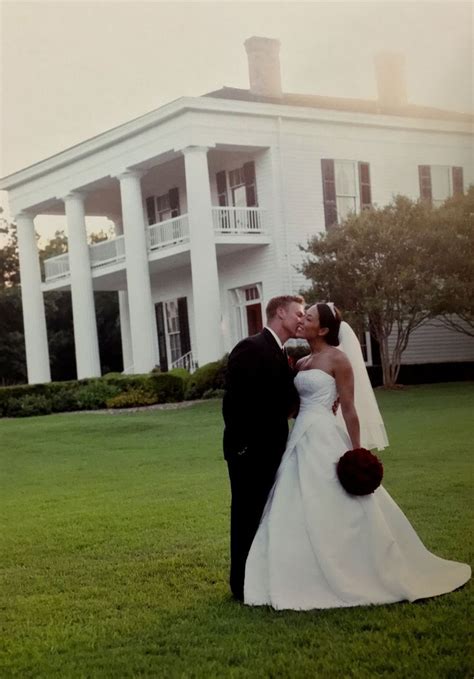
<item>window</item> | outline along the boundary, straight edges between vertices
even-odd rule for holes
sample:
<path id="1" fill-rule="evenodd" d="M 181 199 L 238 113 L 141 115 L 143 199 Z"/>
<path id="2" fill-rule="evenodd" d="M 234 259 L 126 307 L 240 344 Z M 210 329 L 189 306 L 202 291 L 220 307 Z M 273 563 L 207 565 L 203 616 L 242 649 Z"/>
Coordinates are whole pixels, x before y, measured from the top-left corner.
<path id="1" fill-rule="evenodd" d="M 155 305 L 160 356 L 160 365 L 162 371 L 167 371 L 170 363 L 173 363 L 187 354 L 191 351 L 189 324 L 186 297 L 160 302 Z"/>
<path id="2" fill-rule="evenodd" d="M 253 161 L 249 161 L 241 167 L 228 171 L 221 171 L 216 174 L 216 181 L 219 206 L 227 206 L 229 203 L 229 194 L 231 199 L 231 205 L 234 207 L 258 207 L 255 169 L 255 165 Z"/>
<path id="3" fill-rule="evenodd" d="M 419 168 L 420 197 L 436 206 L 440 205 L 448 198 L 454 195 L 463 193 L 463 167 L 440 166 L 436 165 L 431 166 L 422 164 Z"/>
<path id="4" fill-rule="evenodd" d="M 359 161 L 345 160 L 321 159 L 325 221 L 326 228 L 341 222 L 351 213 L 356 213 L 371 206 L 371 200 L 370 168 L 368 163 Z"/>
<path id="5" fill-rule="evenodd" d="M 230 291 L 235 312 L 236 338 L 238 340 L 248 336 L 256 334 L 261 331 L 263 327 L 262 304 L 262 287 L 261 283 L 254 284 L 238 288 Z"/>
<path id="6" fill-rule="evenodd" d="M 148 224 L 150 226 L 157 223 L 162 222 L 180 215 L 179 192 L 179 188 L 174 188 L 164 194 L 159 196 L 151 196 L 146 199 L 146 204 Z"/>

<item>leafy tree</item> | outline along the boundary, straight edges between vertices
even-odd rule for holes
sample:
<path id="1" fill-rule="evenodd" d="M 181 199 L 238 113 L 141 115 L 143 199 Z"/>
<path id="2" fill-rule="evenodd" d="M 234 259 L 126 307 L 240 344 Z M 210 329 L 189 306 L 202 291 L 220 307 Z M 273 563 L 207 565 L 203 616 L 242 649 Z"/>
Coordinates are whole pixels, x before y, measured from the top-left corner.
<path id="1" fill-rule="evenodd" d="M 0 291 L 8 287 L 19 284 L 19 266 L 16 229 L 12 223 L 11 225 L 3 215 L 3 210 L 0 206 L 0 234 L 4 234 L 6 242 L 0 250 Z"/>
<path id="2" fill-rule="evenodd" d="M 474 338 L 474 186 L 471 186 L 466 194 L 461 194 L 447 200 L 433 215 L 433 229 L 430 241 L 430 259 L 433 263 L 434 281 L 437 290 L 432 309 L 433 313 L 440 316 L 440 320 L 449 328 L 465 334 Z"/>
<path id="3" fill-rule="evenodd" d="M 310 301 L 331 300 L 344 311 L 347 319 L 358 329 L 368 328 L 379 343 L 384 385 L 392 388 L 396 383 L 403 353 L 413 331 L 431 316 L 435 291 L 432 282 L 431 262 L 427 258 L 426 241 L 431 228 L 431 208 L 420 202 L 414 202 L 403 196 L 398 196 L 388 205 L 382 208 L 373 208 L 348 217 L 342 224 L 312 238 L 302 250 L 308 255 L 300 269 L 311 283 L 310 290 L 303 293 Z"/>

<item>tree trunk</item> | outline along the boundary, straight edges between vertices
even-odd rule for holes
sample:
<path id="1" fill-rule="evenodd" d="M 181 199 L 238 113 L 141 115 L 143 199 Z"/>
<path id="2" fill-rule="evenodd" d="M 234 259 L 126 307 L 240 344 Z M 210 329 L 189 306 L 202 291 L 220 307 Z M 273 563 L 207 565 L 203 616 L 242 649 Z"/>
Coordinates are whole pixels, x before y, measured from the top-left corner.
<path id="1" fill-rule="evenodd" d="M 390 354 L 388 346 L 388 337 L 384 335 L 378 339 L 379 343 L 381 362 L 383 379 L 383 383 L 384 387 L 388 388 L 392 388 L 395 386 L 396 378 L 398 371 L 394 374 L 393 367 L 390 360 Z"/>

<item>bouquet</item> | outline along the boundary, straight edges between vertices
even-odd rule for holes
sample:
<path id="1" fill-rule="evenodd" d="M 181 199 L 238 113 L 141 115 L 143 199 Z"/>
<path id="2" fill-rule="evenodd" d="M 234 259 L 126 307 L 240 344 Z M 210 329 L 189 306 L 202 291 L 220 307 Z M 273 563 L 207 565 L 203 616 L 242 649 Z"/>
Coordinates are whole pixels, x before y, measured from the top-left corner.
<path id="1" fill-rule="evenodd" d="M 337 462 L 337 473 L 340 483 L 349 494 L 356 495 L 367 495 L 372 493 L 380 486 L 383 476 L 383 466 L 378 457 L 368 450 L 364 448 L 358 448 L 356 449 L 347 451 Z"/>

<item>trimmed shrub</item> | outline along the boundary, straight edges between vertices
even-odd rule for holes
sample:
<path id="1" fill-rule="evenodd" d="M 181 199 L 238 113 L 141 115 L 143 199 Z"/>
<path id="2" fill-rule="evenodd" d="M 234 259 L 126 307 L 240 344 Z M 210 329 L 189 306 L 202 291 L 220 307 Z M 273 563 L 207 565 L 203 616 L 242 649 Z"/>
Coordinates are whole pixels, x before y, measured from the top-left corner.
<path id="1" fill-rule="evenodd" d="M 46 396 L 39 394 L 33 394 L 29 395 L 26 395 L 21 398 L 10 398 L 5 405 L 5 415 L 12 417 L 24 417 L 50 414 L 52 411 L 52 406 L 51 402 Z"/>
<path id="2" fill-rule="evenodd" d="M 210 390 L 224 389 L 225 383 L 225 374 L 227 367 L 227 354 L 221 360 L 209 363 L 196 370 L 190 377 L 187 383 L 185 391 L 185 396 L 186 400 L 192 400 L 202 398 L 204 394 Z"/>
<path id="3" fill-rule="evenodd" d="M 167 374 L 179 377 L 185 382 L 189 379 L 190 375 L 189 371 L 184 368 L 174 368 L 169 371 L 168 372 Z"/>
<path id="4" fill-rule="evenodd" d="M 153 388 L 153 392 L 157 398 L 156 403 L 178 402 L 183 400 L 184 396 L 184 382 L 182 378 L 169 373 L 153 373 L 148 376 L 148 379 Z"/>
<path id="5" fill-rule="evenodd" d="M 120 393 L 120 389 L 117 387 L 104 382 L 97 381 L 79 388 L 76 392 L 75 395 L 79 409 L 90 410 L 99 409 L 105 407 L 106 401 Z"/>
<path id="6" fill-rule="evenodd" d="M 107 408 L 121 408 L 138 407 L 151 405 L 156 403 L 156 397 L 149 391 L 143 388 L 133 388 L 125 392 L 111 398 L 106 401 Z"/>

